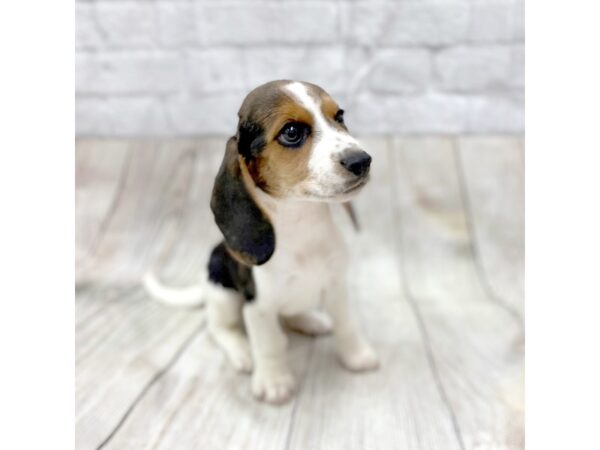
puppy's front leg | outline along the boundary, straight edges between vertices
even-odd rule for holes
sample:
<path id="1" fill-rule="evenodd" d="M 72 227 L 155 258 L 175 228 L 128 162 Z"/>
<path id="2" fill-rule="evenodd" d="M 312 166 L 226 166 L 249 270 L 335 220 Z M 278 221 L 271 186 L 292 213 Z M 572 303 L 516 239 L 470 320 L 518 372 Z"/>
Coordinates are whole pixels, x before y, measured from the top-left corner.
<path id="1" fill-rule="evenodd" d="M 364 371 L 376 369 L 379 365 L 379 360 L 377 355 L 364 336 L 360 327 L 355 317 L 350 308 L 347 297 L 347 288 L 345 283 L 336 280 L 327 290 L 325 296 L 325 307 L 331 316 L 333 323 L 333 330 L 336 347 L 337 352 L 342 364 L 348 369 L 354 371 Z"/>
<path id="2" fill-rule="evenodd" d="M 272 403 L 283 403 L 291 397 L 295 387 L 295 381 L 288 365 L 286 355 L 287 339 L 280 325 L 278 315 L 276 311 L 255 303 L 244 305 L 244 316 L 247 332 L 250 340 L 254 363 L 254 370 L 252 378 L 252 392 L 256 398 Z"/>

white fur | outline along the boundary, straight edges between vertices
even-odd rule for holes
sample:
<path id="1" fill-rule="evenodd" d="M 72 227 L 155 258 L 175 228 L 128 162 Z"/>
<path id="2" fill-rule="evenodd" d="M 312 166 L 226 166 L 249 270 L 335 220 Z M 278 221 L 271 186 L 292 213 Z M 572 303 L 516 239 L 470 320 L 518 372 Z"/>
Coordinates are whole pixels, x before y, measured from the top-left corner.
<path id="1" fill-rule="evenodd" d="M 361 330 L 348 305 L 346 287 L 346 275 L 348 264 L 348 254 L 342 236 L 333 221 L 328 203 L 308 201 L 276 199 L 257 189 L 256 193 L 259 201 L 267 211 L 275 229 L 277 244 L 275 253 L 266 264 L 254 267 L 253 272 L 259 298 L 244 307 L 244 318 L 251 344 L 254 363 L 253 393 L 260 399 L 276 403 L 287 400 L 293 392 L 293 377 L 288 366 L 285 352 L 286 340 L 278 321 L 278 317 L 296 317 L 300 315 L 310 321 L 311 312 L 323 306 L 332 319 L 337 352 L 342 364 L 348 369 L 357 371 L 375 369 L 378 365 L 377 355 L 363 336 Z"/>
<path id="2" fill-rule="evenodd" d="M 299 82 L 292 82 L 284 87 L 313 117 L 313 147 L 308 164 L 309 176 L 304 182 L 299 184 L 297 189 L 311 194 L 319 198 L 338 196 L 347 184 L 348 178 L 343 175 L 343 171 L 337 170 L 340 163 L 340 154 L 348 149 L 360 149 L 360 143 L 344 130 L 335 127 L 325 118 L 321 109 L 320 100 L 310 95 L 308 90 L 304 84 Z"/>
<path id="3" fill-rule="evenodd" d="M 208 317 L 208 329 L 211 336 L 224 352 L 235 370 L 242 372 L 251 372 L 253 365 L 249 344 L 246 336 L 243 331 L 243 321 L 241 312 L 243 301 L 239 298 L 239 294 L 235 291 L 221 287 L 212 283 L 208 283 L 210 292 L 207 298 L 209 299 L 207 307 Z"/>
<path id="4" fill-rule="evenodd" d="M 333 324 L 329 316 L 318 310 L 310 310 L 305 312 L 290 316 L 284 317 L 284 322 L 290 329 L 309 335 L 317 336 L 320 335 L 329 334 L 333 328 Z"/>
<path id="5" fill-rule="evenodd" d="M 224 289 L 209 282 L 211 292 L 206 292 L 209 320 L 209 331 L 237 370 L 248 371 L 253 369 L 252 392 L 258 398 L 273 403 L 281 403 L 290 398 L 295 388 L 295 379 L 288 365 L 286 353 L 287 339 L 281 327 L 280 319 L 305 332 L 319 334 L 329 332 L 332 327 L 338 356 L 342 364 L 351 371 L 371 370 L 378 366 L 377 355 L 364 337 L 347 301 L 346 278 L 348 263 L 348 254 L 341 235 L 334 223 L 330 211 L 330 204 L 325 202 L 324 197 L 333 197 L 346 182 L 339 170 L 339 153 L 349 147 L 358 147 L 358 143 L 350 135 L 331 126 L 324 117 L 316 100 L 311 97 L 303 84 L 294 82 L 286 87 L 314 117 L 313 148 L 309 164 L 310 180 L 291 198 L 277 199 L 254 187 L 256 198 L 271 219 L 276 234 L 276 248 L 271 260 L 252 269 L 258 298 L 246 303 L 236 291 Z M 189 299 L 186 295 L 176 296 L 172 290 L 158 289 L 151 277 L 146 284 L 154 295 L 169 298 L 172 303 L 181 303 L 181 299 Z M 333 321 L 314 311 L 322 307 Z M 191 292 L 200 293 L 195 287 Z M 243 333 L 244 324 L 248 337 Z"/>
<path id="6" fill-rule="evenodd" d="M 204 295 L 206 288 L 206 284 L 201 284 L 178 289 L 165 286 L 160 282 L 152 272 L 148 272 L 143 278 L 143 284 L 148 293 L 155 299 L 167 304 L 175 306 L 192 307 L 201 306 L 204 302 Z"/>

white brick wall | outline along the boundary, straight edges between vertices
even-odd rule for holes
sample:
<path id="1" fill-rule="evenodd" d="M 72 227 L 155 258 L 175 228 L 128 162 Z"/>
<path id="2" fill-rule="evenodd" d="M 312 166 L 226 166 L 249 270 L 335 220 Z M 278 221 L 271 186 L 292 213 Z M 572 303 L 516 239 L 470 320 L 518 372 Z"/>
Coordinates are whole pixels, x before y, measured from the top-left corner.
<path id="1" fill-rule="evenodd" d="M 281 78 L 302 79 L 322 85 L 342 103 L 351 130 L 365 134 L 389 134 L 522 133 L 524 129 L 524 25 L 522 0 L 397 0 L 393 1 L 327 0 L 250 0 L 246 1 L 188 0 L 76 0 L 76 129 L 78 136 L 165 136 L 229 134 L 235 129 L 237 110 L 245 94 L 253 87 L 268 80 Z"/>

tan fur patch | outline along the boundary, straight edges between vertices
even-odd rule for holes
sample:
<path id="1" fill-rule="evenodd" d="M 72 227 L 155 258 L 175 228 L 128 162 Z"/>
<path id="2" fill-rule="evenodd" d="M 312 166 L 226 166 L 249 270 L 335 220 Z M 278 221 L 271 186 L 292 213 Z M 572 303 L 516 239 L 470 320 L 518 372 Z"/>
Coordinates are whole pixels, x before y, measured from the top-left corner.
<path id="1" fill-rule="evenodd" d="M 225 248 L 228 254 L 237 262 L 245 267 L 250 267 L 252 264 L 256 264 L 255 263 L 254 261 L 249 261 L 248 257 L 241 254 L 233 250 L 226 245 Z"/>
<path id="2" fill-rule="evenodd" d="M 277 140 L 279 133 L 285 124 L 291 122 L 301 122 L 313 127 L 313 118 L 309 112 L 290 97 L 286 96 L 279 104 L 273 108 L 273 113 L 270 117 L 268 123 L 263 124 L 265 131 L 266 145 L 259 155 L 247 165 L 255 183 L 268 193 L 275 196 L 283 196 L 297 184 L 303 181 L 308 175 L 308 163 L 311 153 L 313 139 L 311 134 L 300 148 L 288 148 L 280 144 Z"/>
<path id="3" fill-rule="evenodd" d="M 241 172 L 242 180 L 247 191 L 256 205 L 257 205 L 266 218 L 272 223 L 272 221 L 268 212 L 258 199 L 255 191 L 256 187 L 255 186 L 256 184 L 251 174 L 248 166 L 244 160 L 244 158 L 238 155 L 238 160 Z M 232 256 L 238 256 L 233 254 L 232 254 Z"/>
<path id="4" fill-rule="evenodd" d="M 329 95 L 324 95 L 326 96 L 322 96 L 321 103 L 321 110 L 324 116 L 329 119 L 333 120 L 338 110 L 340 109 L 337 104 Z"/>
<path id="5" fill-rule="evenodd" d="M 340 108 L 339 106 L 327 92 L 320 87 L 316 85 L 309 83 L 304 83 L 310 96 L 314 98 L 321 107 L 321 111 L 325 118 L 331 122 L 334 126 L 341 126 L 335 120 L 335 116 Z"/>

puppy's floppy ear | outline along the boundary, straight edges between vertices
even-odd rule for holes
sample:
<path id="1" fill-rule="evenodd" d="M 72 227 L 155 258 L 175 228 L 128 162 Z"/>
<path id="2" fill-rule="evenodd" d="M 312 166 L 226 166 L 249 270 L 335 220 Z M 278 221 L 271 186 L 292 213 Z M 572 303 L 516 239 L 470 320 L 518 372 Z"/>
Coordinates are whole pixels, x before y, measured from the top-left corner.
<path id="1" fill-rule="evenodd" d="M 224 235 L 227 248 L 235 258 L 248 265 L 260 265 L 269 260 L 275 250 L 275 236 L 273 227 L 265 212 L 259 207 L 253 196 L 250 176 L 244 161 L 238 150 L 238 143 L 236 138 L 232 136 L 227 143 L 224 159 L 215 180 L 211 201 L 211 209 L 215 217 L 216 224 Z"/>

